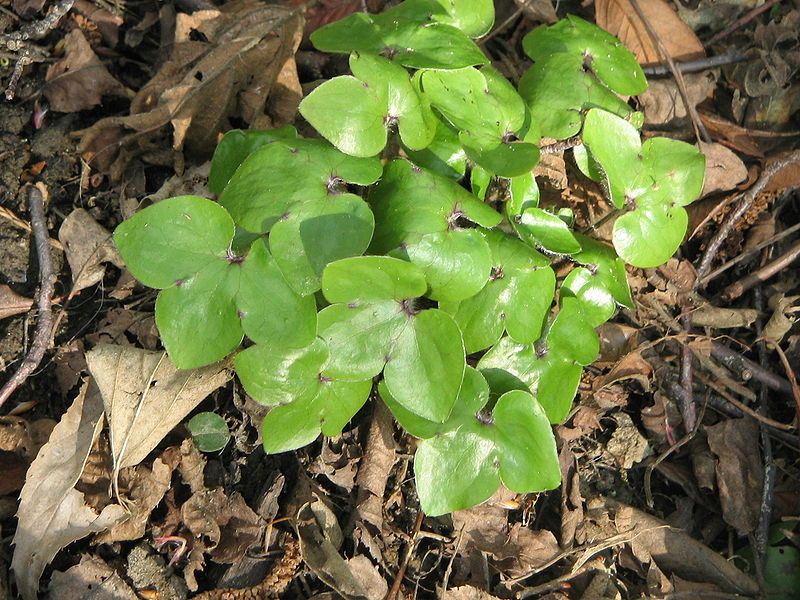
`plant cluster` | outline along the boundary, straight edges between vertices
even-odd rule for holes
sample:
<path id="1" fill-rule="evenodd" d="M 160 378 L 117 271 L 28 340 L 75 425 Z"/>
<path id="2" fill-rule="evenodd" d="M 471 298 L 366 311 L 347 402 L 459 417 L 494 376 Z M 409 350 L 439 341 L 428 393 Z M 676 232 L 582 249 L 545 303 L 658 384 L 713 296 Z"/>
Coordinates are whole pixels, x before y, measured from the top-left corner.
<path id="1" fill-rule="evenodd" d="M 286 452 L 340 432 L 375 390 L 406 432 L 421 439 L 413 463 L 422 510 L 433 516 L 472 506 L 490 497 L 501 483 L 515 492 L 542 491 L 559 485 L 560 475 L 552 426 L 567 416 L 584 367 L 596 359 L 600 347 L 595 329 L 621 306 L 632 306 L 624 263 L 646 268 L 665 262 L 678 248 L 688 224 L 684 206 L 700 195 L 705 159 L 692 145 L 667 139 L 640 140 L 641 117 L 619 96 L 640 94 L 648 85 L 632 54 L 608 33 L 576 17 L 532 31 L 522 43 L 534 63 L 516 89 L 488 61 L 473 39 L 488 33 L 494 18 L 491 0 L 408 0 L 379 15 L 356 14 L 318 30 L 311 39 L 321 51 L 349 53 L 351 74 L 325 81 L 302 101 L 299 112 L 325 139 L 304 139 L 291 127 L 270 131 L 231 131 L 222 138 L 213 159 L 208 187 L 218 201 L 191 196 L 168 199 L 143 210 L 119 226 L 113 237 L 131 272 L 144 284 L 161 290 L 156 301 L 156 322 L 169 356 L 178 368 L 194 368 L 217 361 L 238 350 L 233 363 L 240 380 L 252 398 L 272 408 L 263 422 L 262 438 L 268 453 Z M 573 230 L 571 213 L 542 208 L 534 172 L 542 137 L 562 140 L 579 134 L 582 141 L 572 152 L 583 174 L 602 183 L 621 214 L 613 226 L 613 248 Z M 576 266 L 559 285 L 550 262 L 567 257 Z"/>

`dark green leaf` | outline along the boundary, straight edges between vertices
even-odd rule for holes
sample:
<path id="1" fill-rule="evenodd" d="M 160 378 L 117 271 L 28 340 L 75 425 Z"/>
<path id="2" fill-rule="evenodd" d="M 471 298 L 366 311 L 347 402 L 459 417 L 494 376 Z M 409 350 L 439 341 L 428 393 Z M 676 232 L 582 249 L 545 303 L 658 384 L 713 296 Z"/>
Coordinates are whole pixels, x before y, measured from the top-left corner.
<path id="1" fill-rule="evenodd" d="M 230 432 L 226 422 L 222 417 L 212 412 L 201 412 L 192 417 L 187 424 L 189 430 L 196 445 L 201 452 L 216 452 L 224 448 L 230 438 Z"/>

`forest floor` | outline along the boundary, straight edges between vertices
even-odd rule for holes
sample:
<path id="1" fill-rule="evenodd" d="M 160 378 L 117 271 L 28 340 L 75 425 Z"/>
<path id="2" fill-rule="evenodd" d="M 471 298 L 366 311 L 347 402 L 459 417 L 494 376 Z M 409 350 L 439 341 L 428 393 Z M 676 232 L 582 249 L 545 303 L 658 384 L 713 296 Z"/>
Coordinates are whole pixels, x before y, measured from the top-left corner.
<path id="1" fill-rule="evenodd" d="M 35 597 L 62 599 L 442 598 L 447 599 L 800 598 L 800 390 L 796 377 L 800 367 L 800 155 L 790 153 L 800 145 L 800 15 L 795 2 L 639 0 L 668 54 L 681 64 L 699 59 L 679 86 L 667 67 L 652 76 L 650 90 L 631 102 L 645 113 L 644 133 L 698 142 L 708 161 L 703 197 L 691 206 L 688 235 L 677 256 L 658 269 L 628 269 L 636 308 L 622 310 L 601 329 L 602 357 L 586 370 L 570 418 L 556 428 L 563 482 L 560 490 L 520 496 L 504 491 L 480 506 L 439 518 L 422 517 L 412 482 L 413 441 L 399 431 L 382 405 L 368 402 L 338 438 L 323 438 L 296 453 L 265 455 L 258 426 L 266 411 L 247 396 L 224 364 L 198 382 L 144 368 L 161 347 L 153 316 L 155 293 L 136 284 L 110 240 L 110 231 L 143 204 L 187 192 L 207 197 L 208 160 L 221 131 L 250 125 L 229 112 L 237 90 L 212 79 L 187 83 L 182 77 L 200 59 L 222 74 L 234 60 L 273 61 L 265 52 L 228 56 L 215 35 L 246 9 L 248 34 L 266 40 L 286 5 L 236 0 L 219 5 L 211 0 L 0 0 L 0 81 L 13 89 L 0 104 L 0 381 L 9 380 L 33 349 L 44 357 L 5 402 L 0 420 L 0 598 Z M 498 69 L 515 84 L 530 63 L 521 50 L 521 38 L 535 27 L 574 12 L 621 37 L 643 64 L 662 65 L 663 56 L 628 1 L 496 0 L 496 28 L 479 43 Z M 297 102 L 320 81 L 347 71 L 345 58 L 316 52 L 306 39 L 315 28 L 364 8 L 359 0 L 323 0 L 306 9 L 300 49 L 274 71 L 259 128 L 296 122 Z M 145 415 L 126 431 L 144 447 L 137 461 L 113 465 L 102 390 L 146 390 L 149 374 L 176 411 Z M 578 172 L 568 153 L 548 156 L 537 169 L 544 206 L 573 207 L 579 227 L 589 227 L 610 210 L 601 189 Z M 219 453 L 199 453 L 185 425 L 191 415 L 212 410 L 226 419 L 232 438 Z M 50 318 L 40 301 L 43 271 L 32 229 L 43 224 L 55 285 Z M 45 203 L 43 219 L 28 208 L 40 193 Z M 15 86 L 11 81 L 20 56 L 26 57 Z M 365 8 L 379 12 L 383 0 L 368 1 Z M 611 223 L 597 228 L 607 238 Z"/>

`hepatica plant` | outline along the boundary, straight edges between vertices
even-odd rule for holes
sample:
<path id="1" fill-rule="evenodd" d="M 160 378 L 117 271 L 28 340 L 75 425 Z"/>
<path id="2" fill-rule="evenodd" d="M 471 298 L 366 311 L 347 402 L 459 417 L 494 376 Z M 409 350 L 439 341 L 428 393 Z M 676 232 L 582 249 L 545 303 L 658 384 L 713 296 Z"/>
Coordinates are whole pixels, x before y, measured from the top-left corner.
<path id="1" fill-rule="evenodd" d="M 145 285 L 159 289 L 155 318 L 165 348 L 177 368 L 190 369 L 213 363 L 233 353 L 236 372 L 250 396 L 271 408 L 263 423 L 263 445 L 272 454 L 297 449 L 323 435 L 335 437 L 370 398 L 385 402 L 403 429 L 419 439 L 414 464 L 418 495 L 424 512 L 436 516 L 487 500 L 501 484 L 518 493 L 556 488 L 560 477 L 552 426 L 567 416 L 584 368 L 595 360 L 600 348 L 595 328 L 612 317 L 619 306 L 633 306 L 624 266 L 653 267 L 666 261 L 677 249 L 688 227 L 685 206 L 698 197 L 703 186 L 704 158 L 692 145 L 663 138 L 640 139 L 641 117 L 620 97 L 641 94 L 647 86 L 641 67 L 618 39 L 575 16 L 527 34 L 522 47 L 534 62 L 517 89 L 491 65 L 473 40 L 489 31 L 495 18 L 490 0 L 407 0 L 380 15 L 356 14 L 314 32 L 311 39 L 321 51 L 349 54 L 351 73 L 322 83 L 301 102 L 300 113 L 324 139 L 302 139 L 292 127 L 269 131 L 231 131 L 222 138 L 213 159 L 208 188 L 217 200 L 188 196 L 167 199 L 141 211 L 118 227 L 113 237 L 131 272 Z M 579 136 L 573 159 L 585 175 L 600 182 L 620 213 L 613 226 L 613 246 L 573 231 L 571 215 L 541 206 L 534 171 L 543 137 L 558 140 Z M 572 262 L 573 269 L 559 282 L 550 264 L 555 260 Z"/>

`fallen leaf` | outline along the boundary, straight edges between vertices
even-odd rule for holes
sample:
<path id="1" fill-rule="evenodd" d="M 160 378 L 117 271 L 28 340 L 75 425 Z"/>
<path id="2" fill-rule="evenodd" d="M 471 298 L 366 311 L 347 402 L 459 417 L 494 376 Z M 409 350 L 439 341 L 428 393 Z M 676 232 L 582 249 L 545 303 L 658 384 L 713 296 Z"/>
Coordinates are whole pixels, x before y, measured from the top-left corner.
<path id="1" fill-rule="evenodd" d="M 8 285 L 2 284 L 0 287 L 0 319 L 4 319 L 8 317 L 28 312 L 33 307 L 33 300 L 22 296 L 13 291 Z"/>
<path id="2" fill-rule="evenodd" d="M 639 351 L 633 351 L 622 357 L 607 374 L 595 380 L 594 387 L 595 391 L 599 391 L 620 381 L 632 379 L 637 381 L 645 391 L 650 391 L 650 380 L 653 373 L 653 369 L 649 362 L 643 358 Z"/>
<path id="3" fill-rule="evenodd" d="M 771 153 L 776 148 L 796 140 L 800 132 L 796 131 L 775 132 L 743 127 L 720 116 L 699 110 L 700 118 L 712 138 L 747 156 L 762 158 Z M 796 165 L 789 165 L 785 170 L 788 176 L 797 178 L 797 170 Z M 770 191 L 772 186 L 768 185 L 765 191 Z"/>
<path id="4" fill-rule="evenodd" d="M 66 572 L 54 571 L 48 588 L 50 600 L 138 600 L 138 596 L 122 578 L 104 561 L 98 557 L 85 554 L 81 557 L 80 563 L 70 568 Z"/>
<path id="5" fill-rule="evenodd" d="M 617 426 L 606 445 L 606 452 L 611 455 L 617 465 L 623 469 L 627 470 L 639 463 L 652 453 L 645 437 L 641 434 L 629 415 L 625 413 L 618 413 L 613 416 Z"/>
<path id="6" fill-rule="evenodd" d="M 613 512 L 617 533 L 624 534 L 637 557 L 651 557 L 661 570 L 688 580 L 713 583 L 726 592 L 748 595 L 755 595 L 759 593 L 759 586 L 753 579 L 738 569 L 730 562 L 680 529 L 672 528 L 662 521 L 641 511 L 609 498 L 604 498 L 602 510 Z"/>
<path id="7" fill-rule="evenodd" d="M 299 12 L 275 5 L 267 5 L 249 0 L 237 0 L 224 4 L 219 11 L 209 11 L 207 22 L 185 26 L 177 34 L 172 54 L 153 79 L 140 90 L 132 102 L 130 116 L 104 118 L 80 133 L 79 151 L 95 170 L 109 171 L 115 181 L 120 178 L 128 161 L 136 155 L 153 164 L 173 165 L 178 173 L 183 171 L 183 151 L 208 158 L 216 145 L 218 134 L 232 127 L 230 119 L 240 120 L 255 128 L 269 128 L 283 125 L 286 112 L 275 118 L 267 113 L 267 99 L 284 67 L 293 56 L 302 35 L 302 17 Z M 171 152 L 159 145 L 167 128 L 172 132 Z M 200 28 L 202 40 L 184 39 L 194 27 Z"/>
<path id="8" fill-rule="evenodd" d="M 344 442 L 341 438 L 335 441 L 328 439 L 324 440 L 320 454 L 314 462 L 309 466 L 309 472 L 314 474 L 323 475 L 334 484 L 343 488 L 348 492 L 352 491 L 354 485 L 359 463 L 361 456 L 361 450 L 358 444 Z"/>
<path id="9" fill-rule="evenodd" d="M 641 104 L 641 109 L 644 113 L 646 123 L 650 125 L 674 128 L 689 124 L 690 119 L 676 83 L 671 79 L 654 79 L 649 82 L 648 89 L 638 97 Z M 716 87 L 716 82 L 713 77 L 705 73 L 683 74 L 687 96 L 691 105 L 695 107 L 702 102 L 713 93 Z"/>
<path id="10" fill-rule="evenodd" d="M 551 0 L 515 0 L 515 4 L 523 11 L 527 18 L 533 21 L 538 21 L 549 24 L 555 23 L 558 19 L 556 12 Z"/>
<path id="11" fill-rule="evenodd" d="M 119 15 L 113 14 L 109 11 L 94 4 L 88 0 L 76 0 L 73 10 L 83 15 L 96 25 L 105 42 L 110 48 L 114 48 L 118 44 L 119 38 L 119 28 L 124 22 L 123 18 Z"/>
<path id="12" fill-rule="evenodd" d="M 778 342 L 790 331 L 797 319 L 792 314 L 800 312 L 800 295 L 790 296 L 786 296 L 780 292 L 771 296 L 768 301 L 768 306 L 773 312 L 765 326 L 762 333 L 762 337 Z"/>
<path id="13" fill-rule="evenodd" d="M 31 465 L 20 498 L 20 505 L 17 515 L 18 523 L 13 542 L 15 546 L 12 564 L 19 590 L 24 600 L 34 600 L 37 596 L 39 579 L 45 567 L 62 547 L 91 533 L 105 530 L 124 518 L 126 513 L 120 505 L 111 505 L 98 514 L 86 505 L 83 495 L 74 488 L 83 470 L 84 463 L 102 427 L 103 405 L 99 390 L 94 382 L 90 380 L 85 383 L 77 397 L 53 430 L 49 440 Z"/>
<path id="14" fill-rule="evenodd" d="M 346 561 L 347 566 L 356 580 L 358 580 L 367 591 L 367 597 L 371 600 L 384 600 L 387 596 L 389 589 L 388 584 L 381 575 L 379 569 L 364 555 L 360 554 L 351 558 Z"/>
<path id="15" fill-rule="evenodd" d="M 755 530 L 758 523 L 760 509 L 763 474 L 763 467 L 758 449 L 759 445 L 759 431 L 757 423 L 750 419 L 729 419 L 712 426 L 705 427 L 710 449 L 717 457 L 716 475 L 723 518 L 725 522 L 734 527 L 743 535 L 748 534 Z"/>
<path id="16" fill-rule="evenodd" d="M 297 513 L 296 526 L 302 557 L 309 569 L 322 581 L 336 591 L 346 600 L 373 600 L 374 597 L 355 576 L 347 563 L 338 552 L 330 539 L 326 537 L 311 508 L 310 504 L 305 504 Z"/>
<path id="17" fill-rule="evenodd" d="M 747 178 L 747 168 L 739 157 L 727 147 L 717 143 L 707 143 L 699 142 L 700 148 L 706 159 L 705 178 L 701 197 L 717 192 L 732 190 L 739 183 Z"/>
<path id="18" fill-rule="evenodd" d="M 59 230 L 59 240 L 63 245 L 72 275 L 73 287 L 73 292 L 81 290 L 99 283 L 105 275 L 105 268 L 104 263 L 109 262 L 120 268 L 124 267 L 124 263 L 112 240 L 110 233 L 98 223 L 93 218 L 85 209 L 79 208 L 72 211 L 64 221 Z"/>
<path id="19" fill-rule="evenodd" d="M 693 312 L 692 315 L 693 324 L 702 327 L 709 327 L 719 329 L 749 327 L 755 322 L 759 315 L 759 311 L 755 309 L 717 307 L 709 305 L 704 305 Z"/>
<path id="20" fill-rule="evenodd" d="M 18 491 L 23 487 L 29 464 L 23 457 L 16 453 L 2 450 L 0 450 L 0 472 L 4 473 L 0 481 L 0 496 L 8 495 Z"/>
<path id="21" fill-rule="evenodd" d="M 212 392 L 227 382 L 231 376 L 230 366 L 224 361 L 210 366 L 192 370 L 177 370 L 163 352 L 152 352 L 125 346 L 100 345 L 86 354 L 87 364 L 100 389 L 108 420 L 115 471 L 139 464 L 176 425 Z"/>
<path id="22" fill-rule="evenodd" d="M 48 68 L 45 79 L 46 81 L 43 93 L 48 100 L 52 110 L 69 113 L 87 109 L 100 105 L 104 95 L 125 96 L 125 87 L 114 79 L 92 49 L 80 29 L 74 29 L 65 36 L 65 57 Z"/>
<path id="23" fill-rule="evenodd" d="M 488 593 L 473 586 L 467 585 L 449 589 L 443 592 L 441 596 L 441 600 L 499 600 L 499 598 Z"/>
<path id="24" fill-rule="evenodd" d="M 631 51 L 642 65 L 662 63 L 664 59 L 650 36 L 644 24 L 637 14 L 629 0 L 596 0 L 595 5 L 596 22 L 601 27 L 619 38 Z M 684 23 L 675 11 L 664 0 L 638 0 L 639 6 L 665 47 L 668 54 L 675 60 L 691 60 L 705 56 L 704 48 L 692 29 Z"/>

